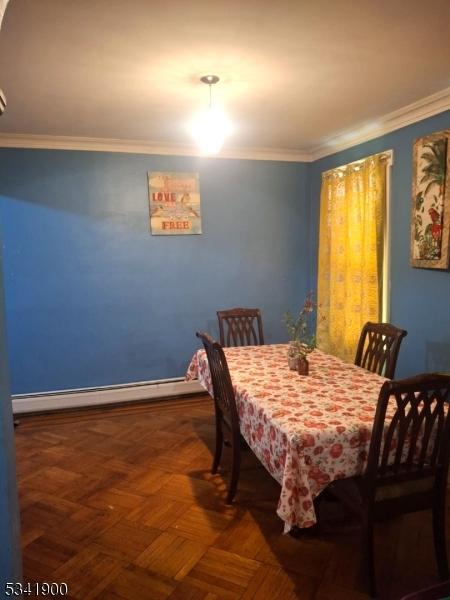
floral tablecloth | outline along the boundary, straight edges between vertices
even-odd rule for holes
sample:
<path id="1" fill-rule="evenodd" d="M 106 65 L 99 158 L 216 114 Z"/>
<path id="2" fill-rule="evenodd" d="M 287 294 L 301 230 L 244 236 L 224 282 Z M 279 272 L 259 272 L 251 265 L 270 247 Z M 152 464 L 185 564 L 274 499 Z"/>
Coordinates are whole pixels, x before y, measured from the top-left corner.
<path id="1" fill-rule="evenodd" d="M 292 526 L 309 527 L 316 522 L 313 500 L 333 480 L 363 473 L 378 397 L 384 378 L 317 350 L 309 354 L 310 376 L 301 376 L 287 367 L 287 345 L 265 345 L 224 349 L 232 380 L 239 412 L 242 435 L 264 466 L 281 485 L 281 493 L 277 513 L 284 522 L 287 530 Z M 204 350 L 198 350 L 192 359 L 185 379 L 197 379 L 212 396 L 212 386 L 208 364 Z"/>

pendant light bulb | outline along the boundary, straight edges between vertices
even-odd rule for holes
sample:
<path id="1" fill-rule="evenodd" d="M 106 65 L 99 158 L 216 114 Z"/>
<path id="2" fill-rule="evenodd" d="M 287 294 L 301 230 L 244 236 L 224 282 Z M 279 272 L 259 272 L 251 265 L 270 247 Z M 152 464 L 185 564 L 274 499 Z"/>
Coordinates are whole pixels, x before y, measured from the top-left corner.
<path id="1" fill-rule="evenodd" d="M 212 75 L 207 75 L 201 78 L 201 81 L 209 86 L 209 108 L 196 115 L 191 124 L 191 132 L 202 154 L 209 155 L 217 154 L 221 149 L 224 142 L 230 130 L 230 125 L 223 111 L 216 107 L 212 107 L 212 86 L 219 82 L 219 77 Z"/>

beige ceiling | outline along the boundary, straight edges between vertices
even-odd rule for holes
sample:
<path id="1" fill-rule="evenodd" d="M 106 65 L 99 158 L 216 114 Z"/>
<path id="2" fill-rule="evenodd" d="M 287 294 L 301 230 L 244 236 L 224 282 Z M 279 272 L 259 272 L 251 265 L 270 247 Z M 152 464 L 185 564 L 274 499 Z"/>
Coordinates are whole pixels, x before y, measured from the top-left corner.
<path id="1" fill-rule="evenodd" d="M 9 0 L 0 34 L 0 85 L 8 100 L 7 110 L 0 120 L 0 133 L 123 139 L 179 147 L 192 144 L 185 126 L 195 111 L 207 105 L 207 89 L 198 77 L 211 72 L 220 76 L 221 81 L 214 90 L 213 101 L 224 106 L 235 128 L 227 146 L 237 149 L 262 148 L 306 153 L 324 142 L 329 137 L 359 127 L 368 127 L 384 115 L 450 87 L 450 0 L 441 0 L 197 0 Z"/>

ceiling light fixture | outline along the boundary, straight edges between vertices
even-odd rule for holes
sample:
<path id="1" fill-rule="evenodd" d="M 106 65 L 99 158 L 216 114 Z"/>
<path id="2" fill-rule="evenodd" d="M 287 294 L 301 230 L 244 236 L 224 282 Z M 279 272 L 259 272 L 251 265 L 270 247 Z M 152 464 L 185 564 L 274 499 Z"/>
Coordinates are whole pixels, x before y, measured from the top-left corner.
<path id="1" fill-rule="evenodd" d="M 201 82 L 209 85 L 209 105 L 208 109 L 198 114 L 194 119 L 191 126 L 192 134 L 198 145 L 202 153 L 208 155 L 217 154 L 220 150 L 230 130 L 230 125 L 223 111 L 216 107 L 212 107 L 212 86 L 217 84 L 220 80 L 218 76 L 214 75 L 206 75 L 200 78 Z"/>

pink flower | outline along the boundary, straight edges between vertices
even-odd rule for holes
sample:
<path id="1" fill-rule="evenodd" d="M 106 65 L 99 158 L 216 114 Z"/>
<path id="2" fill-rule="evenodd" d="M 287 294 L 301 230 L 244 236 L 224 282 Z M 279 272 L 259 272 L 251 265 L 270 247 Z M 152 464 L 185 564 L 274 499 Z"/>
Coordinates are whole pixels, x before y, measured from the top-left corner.
<path id="1" fill-rule="evenodd" d="M 257 440 L 258 439 L 260 442 L 263 436 L 263 430 L 264 432 L 263 425 L 261 424 L 259 424 L 256 433 Z"/>
<path id="2" fill-rule="evenodd" d="M 316 481 L 317 483 L 322 484 L 327 484 L 330 480 L 330 479 L 329 475 L 321 471 L 319 467 L 315 466 L 312 466 L 308 473 L 310 478 Z"/>
<path id="3" fill-rule="evenodd" d="M 359 446 L 361 441 L 359 437 L 360 436 L 353 436 L 350 440 L 350 444 L 351 448 L 354 448 Z"/>
<path id="4" fill-rule="evenodd" d="M 330 454 L 333 458 L 337 458 L 342 454 L 343 448 L 342 444 L 340 444 L 336 443 L 335 445 L 334 443 L 330 450 Z"/>
<path id="5" fill-rule="evenodd" d="M 324 423 L 318 421 L 314 421 L 306 420 L 304 422 L 305 427 L 307 427 L 313 429 L 326 429 L 327 427 L 328 426 Z"/>
<path id="6" fill-rule="evenodd" d="M 303 434 L 301 437 L 301 442 L 303 447 L 313 447 L 315 444 L 315 439 L 313 435 L 309 434 Z"/>

